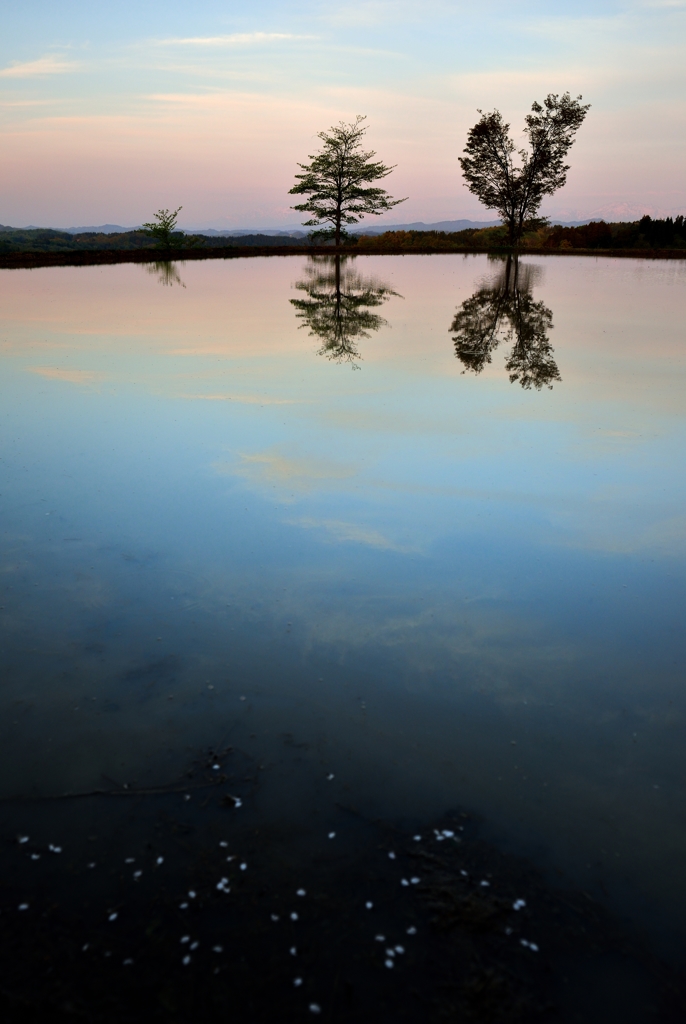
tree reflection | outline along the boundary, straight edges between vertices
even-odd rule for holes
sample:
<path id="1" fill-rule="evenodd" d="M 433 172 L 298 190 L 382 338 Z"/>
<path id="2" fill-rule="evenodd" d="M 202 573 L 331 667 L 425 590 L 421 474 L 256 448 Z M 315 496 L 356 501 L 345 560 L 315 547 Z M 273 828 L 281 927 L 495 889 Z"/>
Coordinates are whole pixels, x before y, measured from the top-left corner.
<path id="1" fill-rule="evenodd" d="M 552 311 L 541 301 L 533 301 L 532 290 L 537 268 L 519 264 L 517 256 L 507 256 L 500 272 L 494 280 L 484 285 L 460 306 L 451 325 L 456 355 L 466 369 L 478 374 L 491 362 L 492 354 L 502 339 L 513 344 L 505 364 L 511 383 L 518 382 L 525 389 L 547 387 L 551 390 L 553 382 L 561 379 L 548 336 L 553 327 Z"/>
<path id="2" fill-rule="evenodd" d="M 177 262 L 166 260 L 143 263 L 143 268 L 149 274 L 157 278 L 160 284 L 167 287 L 172 287 L 176 285 L 187 288 L 179 273 Z M 181 266 L 185 266 L 185 262 L 181 262 Z"/>
<path id="3" fill-rule="evenodd" d="M 388 323 L 385 319 L 371 310 L 380 306 L 397 293 L 380 281 L 360 275 L 354 268 L 355 257 L 339 256 L 311 256 L 306 267 L 306 277 L 295 284 L 295 288 L 306 293 L 308 297 L 289 300 L 296 310 L 296 316 L 304 322 L 300 326 L 309 328 L 310 335 L 322 339 L 322 344 L 317 353 L 337 362 L 348 362 L 357 370 L 356 360 L 361 358 L 357 343 Z"/>

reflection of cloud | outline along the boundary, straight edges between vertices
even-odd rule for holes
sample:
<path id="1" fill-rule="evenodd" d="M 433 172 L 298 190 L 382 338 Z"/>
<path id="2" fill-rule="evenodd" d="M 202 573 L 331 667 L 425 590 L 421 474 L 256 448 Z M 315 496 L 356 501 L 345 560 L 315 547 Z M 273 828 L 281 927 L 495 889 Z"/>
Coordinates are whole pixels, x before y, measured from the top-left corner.
<path id="1" fill-rule="evenodd" d="M 686 516 L 680 515 L 660 517 L 659 510 L 641 509 L 636 503 L 640 492 L 628 486 L 607 487 L 606 493 L 599 492 L 590 496 L 592 504 L 586 507 L 569 507 L 563 514 L 553 515 L 551 525 L 562 529 L 555 539 L 554 544 L 578 550 L 595 551 L 618 555 L 636 555 L 648 552 L 655 556 L 681 559 L 686 553 Z M 627 508 L 633 508 L 632 516 L 625 515 Z"/>
<path id="2" fill-rule="evenodd" d="M 612 482 L 598 486 L 588 494 L 588 498 L 589 502 L 601 503 L 616 502 L 630 502 L 635 503 L 642 495 L 642 489 L 636 484 L 619 483 Z"/>
<path id="3" fill-rule="evenodd" d="M 295 525 L 310 529 L 323 529 L 335 540 L 341 542 L 352 542 L 386 550 L 392 550 L 405 553 L 416 550 L 396 544 L 377 531 L 372 529 L 343 521 L 333 520 L 319 520 L 311 518 L 303 518 L 291 521 L 291 525 Z"/>
<path id="4" fill-rule="evenodd" d="M 469 434 L 474 424 L 467 424 L 461 416 L 452 413 L 442 419 L 423 416 L 414 410 L 363 409 L 339 407 L 326 409 L 321 417 L 328 425 L 350 431 L 358 431 L 416 435 L 420 434 L 447 434 L 451 437 L 461 434 Z"/>
<path id="5" fill-rule="evenodd" d="M 88 386 L 96 384 L 100 382 L 104 379 L 105 375 L 101 372 L 73 369 L 64 369 L 53 367 L 29 367 L 26 371 L 37 374 L 48 379 L 60 380 L 75 384 Z"/>
<path id="6" fill-rule="evenodd" d="M 641 546 L 662 549 L 669 554 L 675 553 L 683 554 L 686 549 L 686 516 L 676 516 L 653 524 L 644 533 Z"/>
<path id="7" fill-rule="evenodd" d="M 240 454 L 241 464 L 215 463 L 215 470 L 220 473 L 241 475 L 254 483 L 283 486 L 300 491 L 309 491 L 325 481 L 348 479 L 356 474 L 353 467 L 322 460 L 289 458 L 283 456 L 277 452 L 272 451 L 250 455 Z"/>
<path id="8" fill-rule="evenodd" d="M 664 433 L 664 428 L 657 424 L 651 424 L 650 431 L 642 430 L 600 428 L 592 429 L 586 424 L 575 424 L 578 432 L 578 439 L 568 446 L 569 457 L 573 459 L 580 459 L 584 463 L 591 457 L 602 459 L 613 459 L 626 456 L 629 452 L 654 441 Z"/>
<path id="9" fill-rule="evenodd" d="M 635 554 L 642 551 L 651 551 L 657 554 L 682 557 L 686 552 L 686 516 L 676 516 L 666 519 L 660 520 L 634 532 L 626 530 L 624 537 L 617 529 L 617 517 L 614 517 L 613 522 L 605 525 L 605 530 L 592 531 L 592 536 L 582 545 L 585 547 L 626 554 Z"/>
<path id="10" fill-rule="evenodd" d="M 216 394 L 182 394 L 178 397 L 188 400 L 223 401 L 231 401 L 239 404 L 258 405 L 264 406 L 271 405 L 284 405 L 297 404 L 295 400 L 273 398 L 268 396 L 248 395 Z"/>

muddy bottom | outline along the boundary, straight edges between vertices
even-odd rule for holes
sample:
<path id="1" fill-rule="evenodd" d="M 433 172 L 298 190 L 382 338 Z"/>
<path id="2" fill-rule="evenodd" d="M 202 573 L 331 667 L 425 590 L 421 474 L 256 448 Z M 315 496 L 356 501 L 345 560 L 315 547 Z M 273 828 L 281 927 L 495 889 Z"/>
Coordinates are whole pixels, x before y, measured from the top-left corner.
<path id="1" fill-rule="evenodd" d="M 256 823 L 250 808 L 260 784 L 260 767 L 245 753 L 206 751 L 178 781 L 148 791 L 109 785 L 95 792 L 45 800 L 7 802 L 2 806 L 2 885 L 0 891 L 0 999 L 4 1021 L 174 1021 L 290 1022 L 313 1018 L 344 1022 L 447 1021 L 676 1022 L 686 1019 L 686 987 L 674 968 L 658 962 L 641 936 L 583 893 L 553 889 L 531 865 L 479 839 L 480 822 L 460 808 L 431 823 L 373 821 L 335 800 L 306 827 L 287 822 Z"/>

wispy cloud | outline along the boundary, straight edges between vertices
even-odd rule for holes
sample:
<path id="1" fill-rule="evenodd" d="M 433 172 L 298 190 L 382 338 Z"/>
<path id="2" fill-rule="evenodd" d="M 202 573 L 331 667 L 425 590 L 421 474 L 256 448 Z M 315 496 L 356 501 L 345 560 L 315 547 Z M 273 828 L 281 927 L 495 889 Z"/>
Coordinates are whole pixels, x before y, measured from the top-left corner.
<path id="1" fill-rule="evenodd" d="M 58 101 L 51 99 L 52 100 L 42 99 L 40 100 L 24 100 L 0 101 L 0 107 L 4 109 L 7 108 L 24 108 L 53 105 Z"/>
<path id="2" fill-rule="evenodd" d="M 354 28 L 368 28 L 404 22 L 416 22 L 429 17 L 437 17 L 448 12 L 454 12 L 455 6 L 468 6 L 463 4 L 448 4 L 443 0 L 426 0 L 420 7 L 412 0 L 357 0 L 357 2 L 347 3 L 328 8 L 326 14 L 322 13 L 324 18 L 328 23 L 337 27 Z"/>
<path id="3" fill-rule="evenodd" d="M 21 78 L 68 73 L 76 70 L 79 66 L 77 62 L 64 60 L 53 56 L 46 56 L 36 60 L 22 63 L 16 63 L 6 68 L 0 69 L 0 77 L 11 78 L 9 77 Z"/>
<path id="4" fill-rule="evenodd" d="M 48 379 L 63 381 L 84 386 L 91 386 L 100 382 L 104 379 L 104 375 L 100 372 L 74 369 L 65 369 L 54 367 L 38 367 L 29 367 L 27 372 L 34 373 Z"/>
<path id="5" fill-rule="evenodd" d="M 169 38 L 155 41 L 156 46 L 183 46 L 206 47 L 241 46 L 251 46 L 274 42 L 283 42 L 313 40 L 316 36 L 286 33 L 253 32 L 201 37 Z"/>

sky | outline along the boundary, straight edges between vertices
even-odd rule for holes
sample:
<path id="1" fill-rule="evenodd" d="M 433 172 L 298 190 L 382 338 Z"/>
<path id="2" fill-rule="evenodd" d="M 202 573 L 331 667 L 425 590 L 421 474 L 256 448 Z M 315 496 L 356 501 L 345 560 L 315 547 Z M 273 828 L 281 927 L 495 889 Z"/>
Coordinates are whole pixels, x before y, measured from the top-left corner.
<path id="1" fill-rule="evenodd" d="M 318 150 L 317 132 L 360 113 L 368 116 L 368 143 L 385 163 L 398 165 L 385 184 L 391 195 L 408 200 L 382 219 L 387 222 L 495 219 L 465 188 L 458 160 L 478 110 L 501 109 L 518 141 L 530 104 L 551 92 L 578 94 L 593 105 L 570 154 L 567 186 L 544 202 L 542 213 L 564 221 L 596 217 L 626 220 L 686 213 L 686 0 L 578 0 L 574 2 L 425 0 L 359 0 L 336 5 L 322 0 L 166 1 L 27 0 L 5 8 L 0 46 L 0 223 L 15 226 L 135 225 L 149 219 L 158 208 L 183 206 L 178 223 L 185 228 L 294 227 L 302 222 L 288 193 L 300 162 Z"/>

